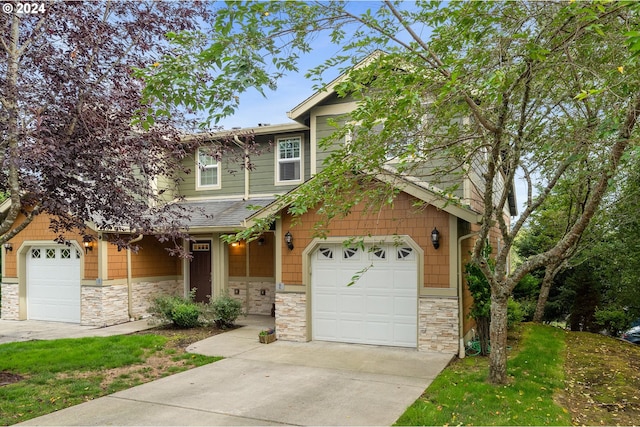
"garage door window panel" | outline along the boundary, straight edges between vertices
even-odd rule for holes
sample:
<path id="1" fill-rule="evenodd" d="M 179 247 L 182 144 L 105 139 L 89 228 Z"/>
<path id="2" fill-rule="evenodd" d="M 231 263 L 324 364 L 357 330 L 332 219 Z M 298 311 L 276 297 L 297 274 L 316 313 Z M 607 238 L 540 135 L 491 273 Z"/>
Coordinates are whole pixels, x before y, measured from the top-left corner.
<path id="1" fill-rule="evenodd" d="M 369 259 L 373 261 L 380 262 L 386 262 L 387 260 L 387 252 L 385 248 L 373 247 L 372 247 L 369 253 Z"/>
<path id="2" fill-rule="evenodd" d="M 344 260 L 355 261 L 359 261 L 360 259 L 360 252 L 358 248 L 344 248 L 343 251 L 343 258 Z"/>
<path id="3" fill-rule="evenodd" d="M 414 261 L 415 259 L 415 253 L 411 247 L 399 247 L 397 251 L 397 260 L 402 261 Z"/>

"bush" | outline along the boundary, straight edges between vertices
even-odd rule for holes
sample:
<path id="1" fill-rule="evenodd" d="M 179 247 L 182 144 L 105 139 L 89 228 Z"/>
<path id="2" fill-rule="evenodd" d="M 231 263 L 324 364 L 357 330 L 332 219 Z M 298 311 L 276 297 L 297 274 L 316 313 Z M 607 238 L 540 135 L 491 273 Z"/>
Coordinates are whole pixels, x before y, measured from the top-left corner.
<path id="1" fill-rule="evenodd" d="M 212 300 L 210 303 L 205 305 L 203 315 L 207 321 L 211 322 L 212 321 L 220 328 L 232 327 L 236 319 L 241 315 L 243 315 L 241 302 L 227 295 L 223 295 Z"/>
<path id="2" fill-rule="evenodd" d="M 607 308 L 602 309 L 598 308 L 595 313 L 596 323 L 607 331 L 609 335 L 616 337 L 619 336 L 622 331 L 627 328 L 630 322 L 627 314 L 623 309 Z"/>
<path id="3" fill-rule="evenodd" d="M 200 309 L 195 303 L 191 302 L 192 303 L 181 303 L 174 306 L 171 312 L 171 317 L 174 324 L 179 327 L 184 328 L 192 328 L 198 326 L 199 324 Z"/>
<path id="4" fill-rule="evenodd" d="M 173 295 L 164 295 L 154 298 L 152 304 L 147 311 L 154 316 L 153 320 L 161 324 L 173 324 L 179 327 L 186 328 L 190 328 L 198 326 L 200 316 L 202 311 L 201 306 L 193 301 L 194 291 L 192 290 L 187 298 Z"/>
<path id="5" fill-rule="evenodd" d="M 521 323 L 524 317 L 524 313 L 522 309 L 521 304 L 511 298 L 509 298 L 507 306 L 507 326 L 509 330 Z"/>
<path id="6" fill-rule="evenodd" d="M 523 317 L 521 321 L 529 322 L 527 321 L 532 321 L 534 316 L 537 305 L 537 300 L 531 299 L 516 300 L 520 305 L 522 312 Z"/>

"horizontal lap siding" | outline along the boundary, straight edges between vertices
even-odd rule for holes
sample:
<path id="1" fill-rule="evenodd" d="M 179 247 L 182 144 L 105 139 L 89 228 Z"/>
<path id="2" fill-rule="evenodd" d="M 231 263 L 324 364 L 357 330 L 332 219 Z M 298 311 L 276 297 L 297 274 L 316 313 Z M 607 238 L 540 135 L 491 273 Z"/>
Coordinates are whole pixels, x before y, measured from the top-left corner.
<path id="1" fill-rule="evenodd" d="M 193 153 L 183 160 L 183 166 L 191 172 L 180 176 L 182 180 L 178 187 L 179 194 L 187 198 L 226 197 L 234 197 L 243 196 L 245 191 L 245 173 L 243 168 L 242 153 L 238 148 L 234 153 L 223 157 L 221 164 L 221 188 L 214 190 L 196 190 L 196 162 Z M 252 168 L 250 172 L 249 187 L 250 194 L 269 195 L 286 192 L 296 187 L 296 185 L 275 185 L 275 158 L 276 154 L 274 145 L 276 138 L 287 135 L 283 134 L 257 135 L 255 140 L 259 145 L 260 154 L 250 154 Z M 310 179 L 310 149 L 308 132 L 295 132 L 290 135 L 303 135 L 304 149 L 303 147 L 304 179 Z"/>
<path id="2" fill-rule="evenodd" d="M 324 168 L 324 162 L 329 156 L 332 151 L 344 144 L 344 140 L 336 141 L 328 148 L 320 148 L 320 142 L 325 138 L 329 137 L 336 131 L 336 127 L 332 126 L 329 122 L 333 120 L 343 125 L 347 121 L 344 117 L 344 115 L 324 115 L 316 117 L 316 129 L 317 143 L 318 147 L 316 157 L 316 167 L 318 172 Z"/>

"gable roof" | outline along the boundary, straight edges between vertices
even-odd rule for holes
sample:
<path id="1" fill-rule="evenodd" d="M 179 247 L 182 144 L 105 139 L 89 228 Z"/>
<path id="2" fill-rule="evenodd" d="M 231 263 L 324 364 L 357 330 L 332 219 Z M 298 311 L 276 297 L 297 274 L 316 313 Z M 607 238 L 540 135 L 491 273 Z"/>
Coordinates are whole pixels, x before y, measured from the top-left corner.
<path id="1" fill-rule="evenodd" d="M 326 85 L 321 89 L 303 101 L 291 110 L 287 112 L 287 117 L 300 123 L 304 123 L 311 109 L 328 98 L 335 94 L 335 87 L 349 78 L 350 71 L 346 71 Z M 350 70 L 358 69 L 366 66 L 385 53 L 380 50 L 376 50 L 350 68 Z"/>
<path id="2" fill-rule="evenodd" d="M 456 198 L 448 198 L 442 195 L 443 192 L 436 187 L 410 176 L 401 176 L 389 170 L 385 170 L 375 175 L 375 178 L 380 181 L 392 185 L 400 190 L 456 217 L 471 223 L 480 223 L 482 219 L 482 215 L 468 207 L 458 204 Z M 245 226 L 250 227 L 255 220 L 263 219 L 275 214 L 288 206 L 292 203 L 292 198 L 286 196 L 293 195 L 307 183 L 314 179 L 317 179 L 317 175 L 274 201 L 247 218 Z"/>

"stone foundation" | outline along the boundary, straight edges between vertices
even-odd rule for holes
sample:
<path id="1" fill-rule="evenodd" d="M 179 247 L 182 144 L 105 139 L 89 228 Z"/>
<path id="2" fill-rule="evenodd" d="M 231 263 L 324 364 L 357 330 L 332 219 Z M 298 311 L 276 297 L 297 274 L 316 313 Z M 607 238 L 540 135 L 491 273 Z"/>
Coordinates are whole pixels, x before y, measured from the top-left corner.
<path id="1" fill-rule="evenodd" d="M 19 320 L 19 285 L 16 283 L 1 283 L 1 295 L 2 301 L 0 313 L 0 318 L 7 320 Z"/>
<path id="2" fill-rule="evenodd" d="M 275 302 L 275 282 L 269 282 L 235 281 L 230 281 L 228 285 L 229 292 L 229 296 L 241 302 L 243 310 L 246 314 L 267 315 L 271 315 L 273 305 Z M 236 288 L 239 293 L 235 294 Z M 264 291 L 264 295 L 260 294 Z"/>
<path id="3" fill-rule="evenodd" d="M 307 342 L 306 294 L 302 293 L 277 293 L 275 297 L 276 311 L 276 317 L 275 321 L 277 338 L 283 340 L 290 341 L 303 342 Z"/>
<path id="4" fill-rule="evenodd" d="M 128 309 L 128 291 L 126 283 L 109 286 L 83 286 L 81 293 L 81 325 L 107 326 L 126 322 L 130 320 Z M 178 295 L 183 295 L 183 286 L 182 282 L 175 280 L 156 282 L 142 282 L 134 283 L 132 287 L 132 314 L 134 318 L 149 316 L 147 310 L 156 296 L 173 294 Z"/>
<path id="5" fill-rule="evenodd" d="M 94 326 L 108 326 L 129 321 L 127 298 L 127 285 L 115 285 L 111 286 L 81 286 L 81 325 Z"/>
<path id="6" fill-rule="evenodd" d="M 147 310 L 152 303 L 154 298 L 161 295 L 175 295 L 184 296 L 184 283 L 180 280 L 165 280 L 167 281 L 155 282 L 141 282 L 133 284 L 132 295 L 132 310 L 134 318 L 146 317 L 150 315 Z"/>
<path id="7" fill-rule="evenodd" d="M 419 351 L 430 351 L 446 353 L 457 353 L 459 350 L 459 330 L 458 303 L 456 298 L 446 298 L 428 297 L 419 299 L 418 348 Z"/>

